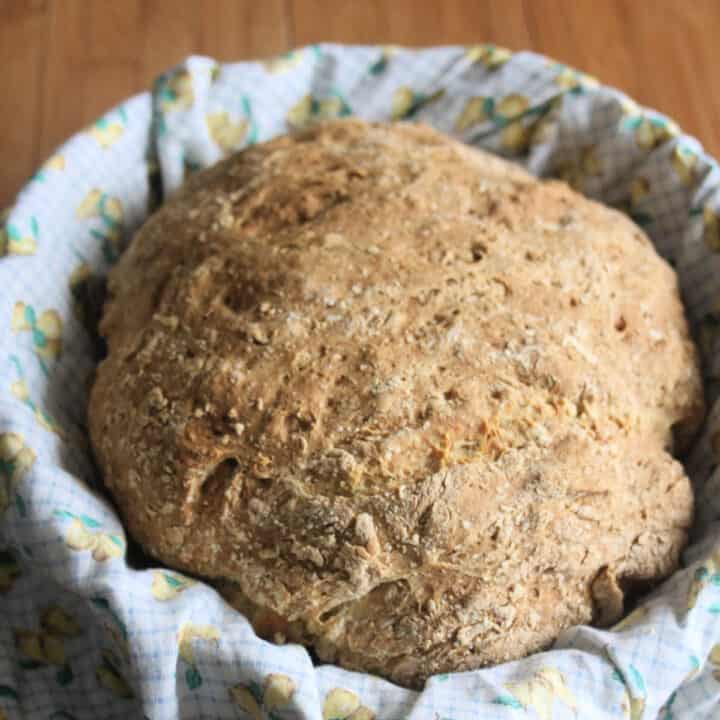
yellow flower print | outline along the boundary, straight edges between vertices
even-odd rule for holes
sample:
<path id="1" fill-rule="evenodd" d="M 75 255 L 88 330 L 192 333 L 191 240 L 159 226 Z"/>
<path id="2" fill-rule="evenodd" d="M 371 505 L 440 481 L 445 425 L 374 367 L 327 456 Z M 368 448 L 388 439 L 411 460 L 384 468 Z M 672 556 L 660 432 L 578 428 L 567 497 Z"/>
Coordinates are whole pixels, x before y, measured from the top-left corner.
<path id="1" fill-rule="evenodd" d="M 90 533 L 80 519 L 74 518 L 68 528 L 65 540 L 67 546 L 76 551 L 91 551 L 93 559 L 99 562 L 103 562 L 113 557 L 120 557 L 123 553 L 123 545 L 117 536 L 109 536 L 102 533 Z"/>
<path id="2" fill-rule="evenodd" d="M 85 196 L 76 210 L 76 217 L 80 219 L 84 219 L 106 215 L 113 222 L 118 223 L 122 221 L 122 208 L 118 199 L 106 195 L 97 189 L 91 189 Z"/>
<path id="3" fill-rule="evenodd" d="M 99 684 L 118 698 L 126 699 L 134 697 L 134 693 L 118 668 L 118 664 L 115 658 L 111 652 L 107 650 L 102 650 L 102 662 L 96 669 L 95 673 Z"/>
<path id="4" fill-rule="evenodd" d="M 0 593 L 8 592 L 12 587 L 14 583 L 21 574 L 21 569 L 16 556 L 11 550 L 0 550 Z"/>
<path id="5" fill-rule="evenodd" d="M 509 124 L 501 131 L 500 140 L 502 147 L 516 154 L 522 153 L 528 147 L 531 135 L 530 129 L 524 125 L 522 121 L 518 121 Z"/>
<path id="6" fill-rule="evenodd" d="M 635 177 L 630 184 L 630 205 L 632 209 L 636 209 L 645 199 L 649 195 L 650 189 L 650 181 L 646 178 L 642 176 Z"/>
<path id="7" fill-rule="evenodd" d="M 21 479 L 31 466 L 36 458 L 34 451 L 26 445 L 20 435 L 8 432 L 0 434 L 0 475 L 4 476 L 7 482 L 0 484 L 0 515 L 6 510 L 10 503 L 11 494 L 15 491 Z M 19 512 L 24 515 L 24 503 L 19 495 L 15 497 Z"/>
<path id="8" fill-rule="evenodd" d="M 259 702 L 249 688 L 244 685 L 237 685 L 230 688 L 229 692 L 231 699 L 240 709 L 254 720 L 263 720 L 263 714 Z"/>
<path id="9" fill-rule="evenodd" d="M 395 90 L 392 98 L 391 107 L 391 118 L 394 120 L 406 119 L 412 117 L 422 108 L 442 97 L 445 94 L 443 89 L 438 90 L 429 95 L 422 93 L 413 91 L 410 87 L 402 86 Z"/>
<path id="10" fill-rule="evenodd" d="M 531 130 L 525 126 L 520 118 L 504 126 L 501 132 L 500 140 L 503 147 L 515 153 L 521 152 L 527 148 L 529 142 Z M 520 116 L 528 109 L 530 104 L 527 97 L 517 94 L 511 94 L 502 98 L 496 105 L 493 113 L 506 121 Z"/>
<path id="11" fill-rule="evenodd" d="M 122 556 L 124 551 L 124 543 L 119 536 L 103 532 L 99 523 L 95 520 L 84 515 L 76 515 L 64 510 L 55 510 L 55 516 L 70 520 L 65 537 L 65 544 L 74 551 L 90 551 L 94 560 L 98 562 L 103 562 L 111 558 Z"/>
<path id="12" fill-rule="evenodd" d="M 190 665 L 194 664 L 192 641 L 197 639 L 217 643 L 220 638 L 220 632 L 215 626 L 207 624 L 196 624 L 189 622 L 184 622 L 180 627 L 177 636 L 179 653 L 183 660 Z"/>
<path id="13" fill-rule="evenodd" d="M 594 145 L 584 147 L 580 151 L 578 161 L 559 167 L 555 174 L 558 178 L 566 182 L 572 187 L 576 189 L 581 189 L 587 178 L 600 175 L 602 174 L 602 168 Z"/>
<path id="14" fill-rule="evenodd" d="M 264 716 L 263 709 L 272 719 L 274 710 L 281 710 L 289 705 L 296 688 L 296 682 L 284 674 L 273 673 L 266 676 L 262 686 L 255 682 L 244 684 L 239 684 L 230 688 L 229 693 L 231 700 L 254 720 L 263 720 Z"/>
<path id="15" fill-rule="evenodd" d="M 554 79 L 554 83 L 562 88 L 576 92 L 582 92 L 584 89 L 597 87 L 599 84 L 598 80 L 592 76 L 571 68 L 561 65 L 553 65 L 558 71 Z"/>
<path id="16" fill-rule="evenodd" d="M 512 52 L 503 47 L 492 45 L 478 45 L 467 48 L 464 56 L 469 62 L 474 63 L 479 62 L 486 66 L 490 71 L 498 68 L 507 62 L 512 56 Z"/>
<path id="17" fill-rule="evenodd" d="M 101 226 L 90 230 L 90 234 L 96 239 L 100 241 L 103 254 L 107 262 L 113 262 L 119 254 L 122 240 L 124 216 L 122 205 L 119 199 L 108 195 L 96 188 L 89 191 L 76 209 L 76 217 L 81 220 L 92 219 L 99 219 Z"/>
<path id="18" fill-rule="evenodd" d="M 50 606 L 44 610 L 40 617 L 40 622 L 43 628 L 47 631 L 69 637 L 76 636 L 81 634 L 81 630 L 80 626 L 71 615 L 67 613 L 64 609 L 58 606 Z"/>
<path id="19" fill-rule="evenodd" d="M 322 716 L 323 720 L 373 720 L 374 714 L 370 709 L 365 706 L 361 705 L 360 700 L 356 694 L 346 689 L 340 688 L 334 688 L 328 692 L 323 703 Z"/>
<path id="20" fill-rule="evenodd" d="M 90 136 L 101 148 L 106 149 L 112 146 L 123 134 L 127 119 L 124 109 L 121 107 L 112 113 L 97 120 L 89 127 L 87 131 Z"/>
<path id="21" fill-rule="evenodd" d="M 621 702 L 621 709 L 624 716 L 629 720 L 641 720 L 644 713 L 646 702 L 644 697 L 632 697 L 626 688 L 625 688 Z"/>
<path id="22" fill-rule="evenodd" d="M 572 710 L 576 712 L 577 706 L 575 699 L 567 688 L 563 675 L 557 669 L 550 667 L 542 667 L 527 681 L 516 683 L 509 683 L 504 686 L 511 696 L 525 709 L 533 708 L 539 720 L 551 720 L 553 704 L 557 700 L 561 701 Z M 506 702 L 502 702 L 499 704 L 512 704 Z"/>
<path id="23" fill-rule="evenodd" d="M 509 119 L 521 114 L 528 109 L 530 104 L 528 98 L 519 94 L 511 94 L 502 98 L 495 106 L 495 113 L 507 119 Z"/>
<path id="24" fill-rule="evenodd" d="M 556 119 L 552 118 L 547 118 L 538 122 L 532 132 L 530 139 L 530 145 L 537 146 L 544 144 L 550 141 L 553 136 L 553 132 L 556 127 Z"/>
<path id="25" fill-rule="evenodd" d="M 300 129 L 306 127 L 310 122 L 312 117 L 313 99 L 311 95 L 307 94 L 302 97 L 297 103 L 290 108 L 286 115 L 286 122 L 291 128 Z"/>
<path id="26" fill-rule="evenodd" d="M 36 421 L 45 429 L 57 435 L 62 438 L 66 438 L 65 434 L 53 419 L 44 411 L 34 403 L 30 397 L 27 385 L 25 381 L 21 365 L 19 359 L 14 355 L 10 355 L 10 363 L 15 367 L 19 378 L 10 384 L 10 393 L 31 410 Z M 39 358 L 41 367 L 47 375 L 47 369 L 42 358 Z"/>
<path id="27" fill-rule="evenodd" d="M 315 122 L 347 116 L 352 113 L 351 109 L 339 92 L 335 90 L 327 98 L 317 99 L 308 94 L 302 97 L 286 114 L 286 122 L 291 129 L 302 129 Z"/>
<path id="28" fill-rule="evenodd" d="M 514 93 L 497 99 L 489 97 L 476 96 L 467 100 L 460 115 L 456 118 L 455 127 L 460 132 L 480 122 L 491 121 L 495 127 L 500 130 L 500 143 L 503 148 L 514 153 L 519 153 L 526 150 L 536 130 L 532 123 L 527 120 L 532 115 L 545 115 L 553 108 L 548 104 L 531 109 L 529 99 L 522 95 Z M 497 132 L 493 128 L 490 133 Z"/>
<path id="29" fill-rule="evenodd" d="M 716 681 L 720 683 L 720 643 L 714 645 L 709 655 L 708 660 L 713 667 L 713 676 Z"/>
<path id="30" fill-rule="evenodd" d="M 62 172 L 65 168 L 65 161 L 64 156 L 60 154 L 57 154 L 50 157 L 33 176 L 32 180 L 43 182 L 45 180 L 48 174 L 52 172 Z"/>
<path id="31" fill-rule="evenodd" d="M 380 47 L 380 57 L 369 66 L 368 70 L 369 74 L 377 76 L 383 73 L 386 69 L 392 56 L 396 54 L 399 49 L 398 46 L 392 45 L 385 45 Z"/>
<path id="32" fill-rule="evenodd" d="M 26 630 L 14 630 L 16 648 L 21 656 L 36 663 L 63 666 L 66 661 L 65 651 L 62 637 L 54 634 L 45 633 Z"/>
<path id="33" fill-rule="evenodd" d="M 302 60 L 303 54 L 302 50 L 294 50 L 265 60 L 262 64 L 265 70 L 271 74 L 279 74 L 287 71 L 296 66 Z"/>
<path id="34" fill-rule="evenodd" d="M 678 144 L 673 149 L 671 160 L 673 168 L 685 186 L 689 186 L 693 183 L 695 176 L 695 170 L 698 159 L 697 155 L 688 147 Z"/>
<path id="35" fill-rule="evenodd" d="M 202 685 L 203 679 L 194 661 L 192 641 L 196 639 L 218 643 L 220 638 L 220 632 L 216 627 L 208 624 L 196 624 L 189 622 L 184 622 L 180 627 L 177 636 L 179 656 L 188 666 L 185 673 L 185 679 L 189 689 L 193 690 Z"/>
<path id="36" fill-rule="evenodd" d="M 185 110 L 192 106 L 194 99 L 192 77 L 188 71 L 183 69 L 172 73 L 162 81 L 158 92 L 160 106 L 161 110 L 166 113 L 178 110 Z"/>
<path id="37" fill-rule="evenodd" d="M 701 592 L 709 583 L 716 585 L 720 585 L 720 550 L 717 550 L 708 560 L 696 568 L 688 589 L 687 604 L 687 609 L 690 610 L 694 608 Z"/>
<path id="38" fill-rule="evenodd" d="M 27 401 L 29 399 L 29 395 L 26 383 L 25 383 L 24 379 L 20 379 L 11 383 L 10 388 L 11 394 L 19 400 L 23 402 Z"/>
<path id="39" fill-rule="evenodd" d="M 36 456 L 32 449 L 25 444 L 23 438 L 19 434 L 9 432 L 0 434 L 0 470 L 7 476 L 11 483 L 17 483 L 28 470 L 36 458 Z"/>
<path id="40" fill-rule="evenodd" d="M 238 149 L 242 144 L 251 145 L 257 141 L 258 130 L 253 116 L 250 99 L 246 95 L 240 98 L 243 117 L 233 120 L 227 111 L 206 114 L 206 123 L 210 137 L 226 153 Z"/>
<path id="41" fill-rule="evenodd" d="M 0 212 L 0 256 L 11 255 L 31 255 L 35 253 L 37 249 L 37 242 L 39 234 L 39 224 L 35 216 L 32 216 L 29 223 L 29 233 L 19 230 L 17 226 L 9 222 L 10 209 L 7 209 Z"/>
<path id="42" fill-rule="evenodd" d="M 206 122 L 210 136 L 217 145 L 225 152 L 229 152 L 240 147 L 247 132 L 248 128 L 248 122 L 244 118 L 234 122 L 226 111 L 222 111 L 215 113 L 210 113 L 206 115 Z"/>
<path id="43" fill-rule="evenodd" d="M 530 106 L 530 101 L 523 95 L 512 93 L 495 102 L 494 98 L 484 97 L 473 97 L 466 102 L 460 115 L 455 122 L 455 130 L 463 130 L 485 120 L 491 120 L 499 127 L 503 128 L 500 137 L 500 142 L 504 148 L 517 152 L 526 147 L 530 136 L 530 128 L 526 128 L 523 123 L 521 117 Z"/>
<path id="44" fill-rule="evenodd" d="M 678 135 L 680 130 L 675 123 L 661 116 L 650 115 L 630 99 L 625 98 L 620 102 L 624 116 L 621 126 L 622 128 L 633 132 L 636 143 L 641 149 L 648 151 L 657 147 Z"/>
<path id="45" fill-rule="evenodd" d="M 288 676 L 281 674 L 274 673 L 266 676 L 264 683 L 264 688 L 263 703 L 265 708 L 270 711 L 286 707 L 289 703 L 294 693 L 296 686 L 295 682 Z"/>
<path id="46" fill-rule="evenodd" d="M 479 96 L 470 98 L 466 101 L 460 114 L 456 119 L 454 128 L 458 131 L 463 131 L 474 125 L 487 120 L 486 106 L 487 98 Z"/>
<path id="47" fill-rule="evenodd" d="M 58 312 L 54 310 L 45 310 L 38 317 L 33 307 L 18 300 L 14 306 L 11 321 L 11 327 L 14 332 L 30 331 L 32 338 L 34 351 L 41 359 L 50 360 L 59 357 L 62 349 L 62 321 Z"/>
<path id="48" fill-rule="evenodd" d="M 88 131 L 90 135 L 102 148 L 106 149 L 114 144 L 123 133 L 123 126 L 117 122 L 107 122 L 97 121 Z"/>
<path id="49" fill-rule="evenodd" d="M 15 646 L 21 658 L 20 666 L 29 669 L 46 665 L 54 665 L 64 669 L 56 676 L 59 684 L 66 684 L 71 681 L 73 676 L 66 659 L 65 640 L 81 634 L 80 625 L 65 611 L 61 607 L 54 606 L 45 610 L 40 617 L 41 631 L 21 629 L 14 629 Z"/>
<path id="50" fill-rule="evenodd" d="M 151 593 L 156 600 L 161 601 L 167 601 L 172 599 L 182 592 L 197 583 L 196 581 L 185 577 L 177 573 L 172 573 L 167 571 L 153 570 L 152 575 Z"/>
<path id="51" fill-rule="evenodd" d="M 48 170 L 61 171 L 65 169 L 65 160 L 63 155 L 59 154 L 55 154 L 48 159 L 44 164 L 42 169 Z"/>
<path id="52" fill-rule="evenodd" d="M 317 116 L 319 120 L 328 120 L 343 116 L 347 112 L 344 112 L 344 101 L 338 97 L 331 97 L 318 102 Z"/>
<path id="53" fill-rule="evenodd" d="M 709 205 L 705 205 L 703 209 L 703 236 L 704 242 L 709 249 L 715 252 L 720 252 L 720 214 L 713 210 Z"/>

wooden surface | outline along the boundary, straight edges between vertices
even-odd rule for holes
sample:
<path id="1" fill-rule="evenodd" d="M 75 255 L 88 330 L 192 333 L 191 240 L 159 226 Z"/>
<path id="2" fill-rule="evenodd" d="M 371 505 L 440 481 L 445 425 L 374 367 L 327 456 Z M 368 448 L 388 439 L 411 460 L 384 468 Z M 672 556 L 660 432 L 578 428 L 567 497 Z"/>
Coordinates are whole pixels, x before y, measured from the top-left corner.
<path id="1" fill-rule="evenodd" d="M 269 56 L 299 45 L 320 41 L 420 45 L 489 42 L 515 49 L 531 48 L 597 76 L 603 82 L 620 87 L 642 103 L 667 113 L 716 155 L 720 155 L 720 0 L 0 0 L 0 208 L 8 204 L 22 183 L 61 141 L 125 97 L 148 87 L 154 76 L 190 53 L 208 54 L 222 60 Z"/>

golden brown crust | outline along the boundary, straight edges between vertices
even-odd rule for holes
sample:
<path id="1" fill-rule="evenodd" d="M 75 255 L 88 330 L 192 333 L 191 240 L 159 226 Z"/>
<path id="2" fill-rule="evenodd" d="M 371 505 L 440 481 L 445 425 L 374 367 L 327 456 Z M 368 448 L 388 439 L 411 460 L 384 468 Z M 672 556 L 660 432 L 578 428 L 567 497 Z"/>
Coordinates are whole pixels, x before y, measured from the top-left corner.
<path id="1" fill-rule="evenodd" d="M 691 520 L 693 495 L 683 469 L 668 453 L 674 438 L 690 435 L 702 416 L 701 384 L 672 270 L 655 253 L 646 237 L 625 217 L 577 195 L 560 182 L 540 183 L 513 166 L 418 126 L 367 124 L 351 119 L 253 147 L 198 175 L 142 228 L 110 276 L 110 297 L 101 328 L 110 348 L 91 393 L 90 429 L 98 460 L 131 532 L 151 553 L 169 564 L 211 578 L 266 634 L 311 642 L 322 659 L 416 685 L 432 673 L 472 668 L 522 656 L 549 644 L 564 627 L 583 622 L 612 623 L 622 611 L 622 590 L 634 582 L 662 578 L 674 569 Z"/>

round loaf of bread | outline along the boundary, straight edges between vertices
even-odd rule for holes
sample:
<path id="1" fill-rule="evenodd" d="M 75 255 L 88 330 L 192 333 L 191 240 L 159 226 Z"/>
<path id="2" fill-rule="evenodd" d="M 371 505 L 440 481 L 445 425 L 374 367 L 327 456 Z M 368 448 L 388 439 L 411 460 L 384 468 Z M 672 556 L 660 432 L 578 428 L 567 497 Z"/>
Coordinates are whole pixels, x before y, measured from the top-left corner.
<path id="1" fill-rule="evenodd" d="M 622 214 L 590 201 L 558 182 L 540 182 L 512 164 L 459 144 L 426 127 L 345 120 L 254 146 L 195 176 L 141 228 L 111 274 L 101 331 L 109 347 L 92 390 L 89 413 L 92 442 L 104 479 L 134 537 L 158 560 L 212 581 L 264 636 L 312 645 L 320 659 L 418 686 L 430 675 L 514 659 L 550 645 L 562 630 L 577 623 L 613 624 L 623 613 L 624 594 L 667 576 L 676 566 L 692 516 L 692 491 L 682 466 L 674 459 L 703 417 L 701 382 L 673 271 L 638 228 Z"/>

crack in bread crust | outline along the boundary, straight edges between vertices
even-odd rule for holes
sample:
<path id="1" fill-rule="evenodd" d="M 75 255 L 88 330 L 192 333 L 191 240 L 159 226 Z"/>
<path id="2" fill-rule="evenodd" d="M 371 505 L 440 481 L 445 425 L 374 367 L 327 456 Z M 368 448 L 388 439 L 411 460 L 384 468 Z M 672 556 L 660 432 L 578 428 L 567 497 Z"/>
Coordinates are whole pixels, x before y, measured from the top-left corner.
<path id="1" fill-rule="evenodd" d="M 700 379 L 672 269 L 656 255 L 647 237 L 623 215 L 578 196 L 562 183 L 536 181 L 518 168 L 419 126 L 344 120 L 252 147 L 197 175 L 144 225 L 112 272 L 101 330 L 110 352 L 98 369 L 89 409 L 92 442 L 107 486 L 119 504 L 130 531 L 156 558 L 212 580 L 268 637 L 296 639 L 314 646 L 321 658 L 416 686 L 432 673 L 468 669 L 523 656 L 548 645 L 565 627 L 582 622 L 611 623 L 622 611 L 622 595 L 630 582 L 662 579 L 674 569 L 692 517 L 692 493 L 682 467 L 669 453 L 674 441 L 691 438 L 704 413 Z"/>

